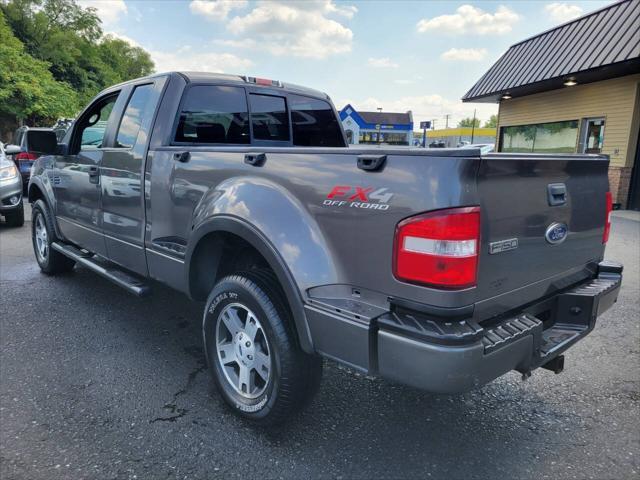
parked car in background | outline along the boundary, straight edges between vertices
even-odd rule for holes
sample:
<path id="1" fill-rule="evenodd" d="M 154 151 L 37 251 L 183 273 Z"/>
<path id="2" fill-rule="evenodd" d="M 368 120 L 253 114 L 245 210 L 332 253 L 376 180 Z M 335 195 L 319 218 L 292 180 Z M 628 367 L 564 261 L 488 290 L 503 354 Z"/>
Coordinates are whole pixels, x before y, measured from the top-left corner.
<path id="1" fill-rule="evenodd" d="M 465 149 L 480 149 L 481 153 L 484 154 L 490 153 L 495 151 L 495 145 L 493 144 L 467 144 L 460 147 L 458 148 Z"/>
<path id="2" fill-rule="evenodd" d="M 17 128 L 14 134 L 11 145 L 7 145 L 6 148 L 15 146 L 19 148 L 16 150 L 12 148 L 13 151 L 18 151 L 12 157 L 18 169 L 22 179 L 23 188 L 25 193 L 29 180 L 31 167 L 33 163 L 39 156 L 38 152 L 28 150 L 26 142 L 25 132 L 29 130 L 51 130 L 47 128 L 37 128 L 25 126 Z"/>
<path id="3" fill-rule="evenodd" d="M 0 141 L 0 215 L 4 216 L 7 223 L 11 226 L 19 227 L 24 224 L 24 215 L 22 199 L 22 195 L 23 187 L 21 177 L 15 164 L 7 156 L 5 152 L 4 146 Z"/>
<path id="4" fill-rule="evenodd" d="M 56 135 L 58 141 L 62 141 L 62 139 L 72 124 L 74 119 L 68 118 L 61 118 L 56 121 L 52 128 Z"/>

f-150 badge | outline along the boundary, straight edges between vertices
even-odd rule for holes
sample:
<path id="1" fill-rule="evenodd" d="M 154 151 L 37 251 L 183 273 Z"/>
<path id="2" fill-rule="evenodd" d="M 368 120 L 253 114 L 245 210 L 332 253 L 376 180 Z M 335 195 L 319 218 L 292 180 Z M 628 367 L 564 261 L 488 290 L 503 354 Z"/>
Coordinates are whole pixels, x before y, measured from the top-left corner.
<path id="1" fill-rule="evenodd" d="M 489 254 L 496 254 L 504 252 L 518 248 L 518 240 L 519 239 L 515 238 L 508 239 L 489 243 Z"/>
<path id="2" fill-rule="evenodd" d="M 326 206 L 343 207 L 382 210 L 389 210 L 389 202 L 393 196 L 393 193 L 389 193 L 387 188 L 380 188 L 376 190 L 372 187 L 364 187 L 344 185 L 335 185 L 322 204 Z"/>

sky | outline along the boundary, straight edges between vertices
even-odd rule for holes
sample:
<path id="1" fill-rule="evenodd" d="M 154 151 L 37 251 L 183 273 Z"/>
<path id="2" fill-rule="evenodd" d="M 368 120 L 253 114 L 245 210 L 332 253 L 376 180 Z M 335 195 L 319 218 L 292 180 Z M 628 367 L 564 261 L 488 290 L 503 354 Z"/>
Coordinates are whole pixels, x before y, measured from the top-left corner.
<path id="1" fill-rule="evenodd" d="M 462 103 L 460 98 L 512 44 L 602 7 L 612 1 L 595 0 L 562 2 L 556 1 L 399 1 L 379 0 L 353 1 L 323 0 L 272 1 L 238 0 L 79 0 L 82 5 L 96 8 L 105 32 L 124 39 L 149 51 L 156 65 L 156 71 L 183 70 L 220 72 L 270 78 L 314 88 L 328 93 L 338 109 L 350 102 L 357 110 L 413 111 L 415 125 L 421 120 L 436 120 L 436 128 L 444 127 L 448 115 L 449 126 L 455 126 L 459 120 L 474 114 L 483 121 L 498 110 L 496 104 Z"/>

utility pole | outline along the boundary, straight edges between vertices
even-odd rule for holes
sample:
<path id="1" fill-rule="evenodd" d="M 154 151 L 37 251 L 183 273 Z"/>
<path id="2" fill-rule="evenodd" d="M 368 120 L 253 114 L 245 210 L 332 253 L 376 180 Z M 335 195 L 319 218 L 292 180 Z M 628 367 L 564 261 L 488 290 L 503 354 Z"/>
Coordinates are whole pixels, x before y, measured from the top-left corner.
<path id="1" fill-rule="evenodd" d="M 445 117 L 445 128 L 448 129 L 448 125 L 449 119 L 451 115 L 452 114 L 446 114 Z"/>
<path id="2" fill-rule="evenodd" d="M 380 144 L 381 128 L 381 123 L 378 123 L 377 126 L 377 142 L 378 146 Z M 377 109 L 381 114 L 382 110 L 382 107 L 378 107 Z"/>
<path id="3" fill-rule="evenodd" d="M 470 143 L 473 144 L 474 142 L 475 125 L 476 117 L 476 109 L 474 109 L 474 112 L 472 124 L 472 128 L 471 141 Z"/>

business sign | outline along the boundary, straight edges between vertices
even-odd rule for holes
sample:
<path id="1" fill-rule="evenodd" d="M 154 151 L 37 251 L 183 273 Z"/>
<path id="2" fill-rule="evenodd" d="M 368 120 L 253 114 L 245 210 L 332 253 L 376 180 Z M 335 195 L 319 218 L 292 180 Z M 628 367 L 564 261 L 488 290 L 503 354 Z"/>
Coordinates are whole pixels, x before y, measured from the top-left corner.
<path id="1" fill-rule="evenodd" d="M 420 122 L 420 129 L 430 129 L 431 127 L 431 121 L 424 121 Z"/>

